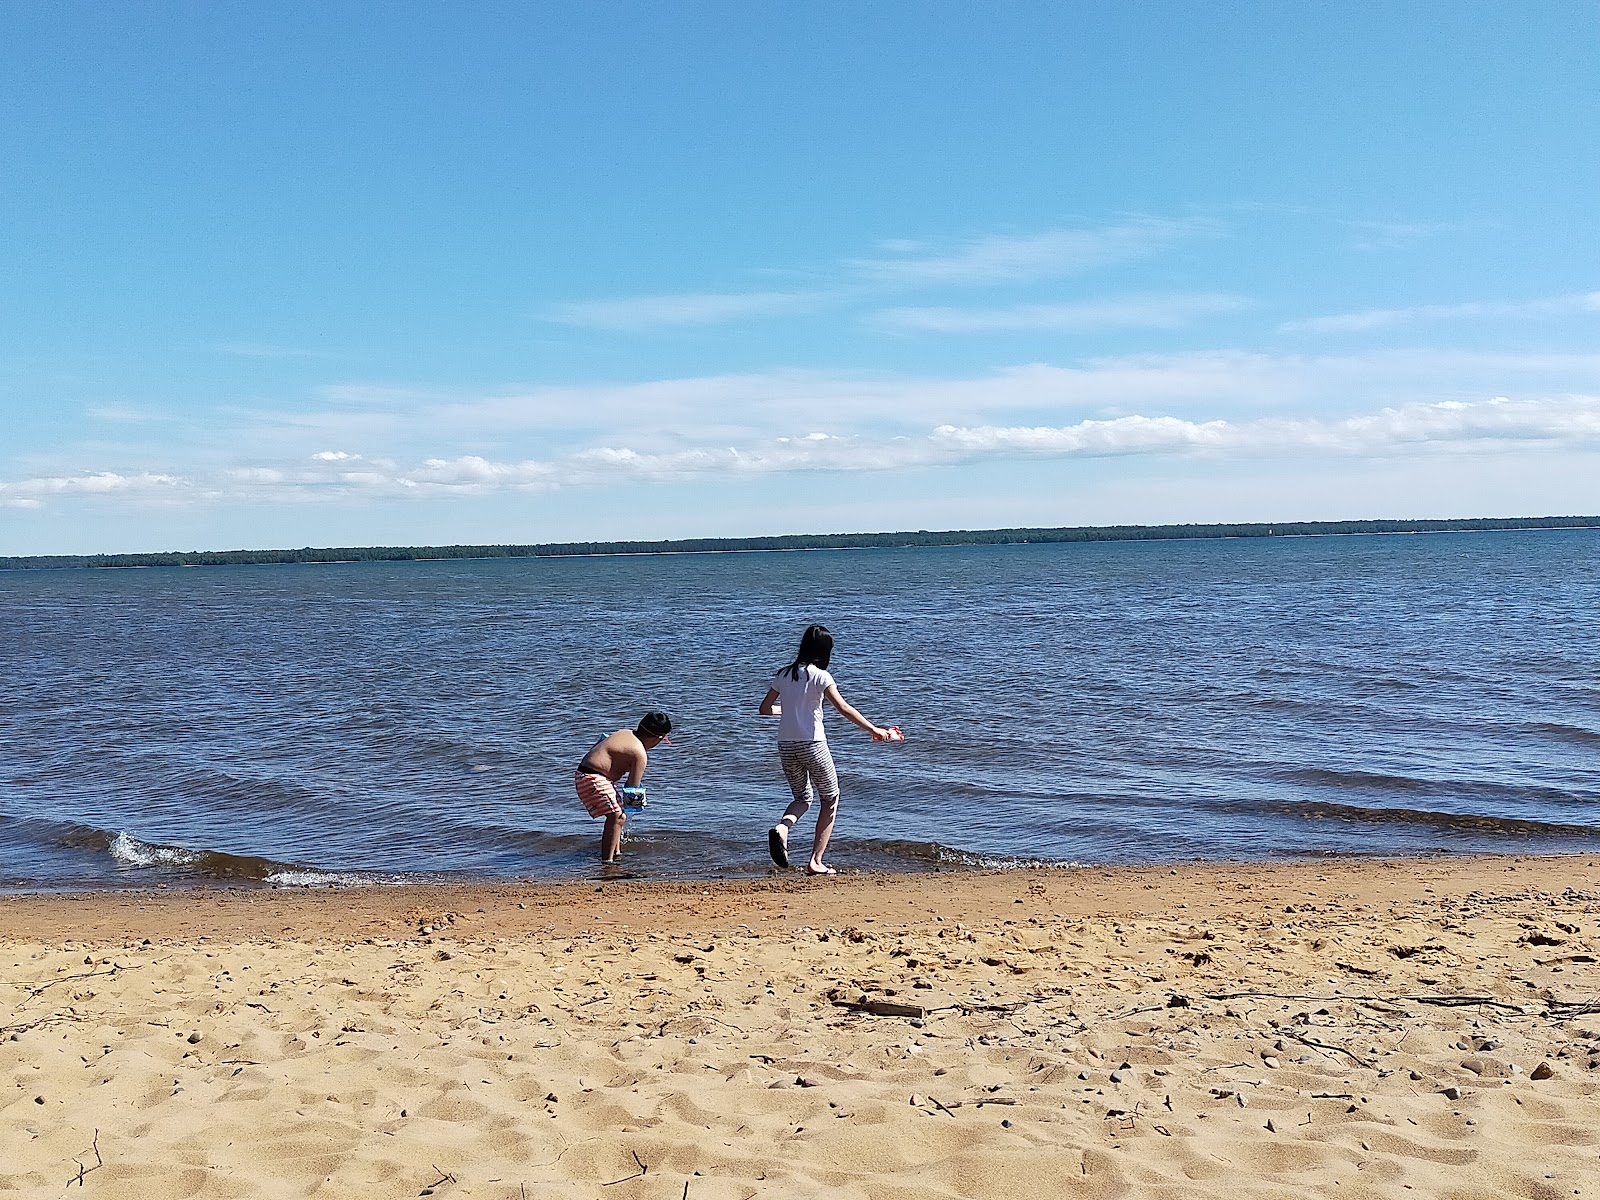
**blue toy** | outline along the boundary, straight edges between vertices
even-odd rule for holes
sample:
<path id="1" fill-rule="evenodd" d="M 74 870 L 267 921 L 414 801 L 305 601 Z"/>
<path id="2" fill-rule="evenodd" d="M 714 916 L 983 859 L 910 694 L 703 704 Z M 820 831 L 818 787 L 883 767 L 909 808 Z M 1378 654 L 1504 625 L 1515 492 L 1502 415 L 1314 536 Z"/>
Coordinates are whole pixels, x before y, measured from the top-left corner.
<path id="1" fill-rule="evenodd" d="M 638 811 L 647 807 L 647 795 L 644 786 L 633 786 L 619 785 L 617 789 L 621 798 L 622 806 L 625 811 Z"/>

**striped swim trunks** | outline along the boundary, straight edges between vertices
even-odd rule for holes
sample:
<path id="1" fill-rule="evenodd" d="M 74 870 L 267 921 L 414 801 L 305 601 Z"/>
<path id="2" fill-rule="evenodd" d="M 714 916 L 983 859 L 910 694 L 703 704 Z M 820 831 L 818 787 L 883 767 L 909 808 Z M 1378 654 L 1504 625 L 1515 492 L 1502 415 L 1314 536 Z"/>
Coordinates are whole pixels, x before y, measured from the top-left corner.
<path id="1" fill-rule="evenodd" d="M 622 814 L 622 809 L 613 781 L 603 776 L 581 770 L 576 773 L 575 780 L 577 793 L 590 817 L 595 818 Z"/>

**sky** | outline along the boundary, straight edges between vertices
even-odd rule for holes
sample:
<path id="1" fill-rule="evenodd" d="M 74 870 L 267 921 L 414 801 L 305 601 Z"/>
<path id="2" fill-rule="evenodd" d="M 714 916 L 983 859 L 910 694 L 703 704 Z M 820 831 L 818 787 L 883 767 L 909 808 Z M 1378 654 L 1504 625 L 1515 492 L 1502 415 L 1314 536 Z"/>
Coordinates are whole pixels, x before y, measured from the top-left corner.
<path id="1" fill-rule="evenodd" d="M 1600 514 L 1600 5 L 1581 3 L 1384 2 L 770 3 L 85 3 L 0 0 L 0 553 L 31 554 L 385 544 L 478 544 L 1014 526 Z"/>

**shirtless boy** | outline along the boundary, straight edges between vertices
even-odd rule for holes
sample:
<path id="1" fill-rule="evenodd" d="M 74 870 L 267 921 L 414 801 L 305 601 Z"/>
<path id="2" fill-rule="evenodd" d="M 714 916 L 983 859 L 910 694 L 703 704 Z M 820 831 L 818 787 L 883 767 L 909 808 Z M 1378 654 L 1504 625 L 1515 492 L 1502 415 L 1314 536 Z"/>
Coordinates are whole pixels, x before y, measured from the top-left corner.
<path id="1" fill-rule="evenodd" d="M 632 787 L 641 786 L 648 761 L 648 751 L 665 741 L 669 745 L 670 720 L 663 712 L 651 711 L 643 716 L 635 730 L 621 729 L 603 738 L 590 748 L 578 766 L 576 776 L 577 793 L 591 818 L 606 817 L 599 844 L 601 861 L 608 863 L 618 860 L 625 817 L 617 790 L 619 780 Z"/>

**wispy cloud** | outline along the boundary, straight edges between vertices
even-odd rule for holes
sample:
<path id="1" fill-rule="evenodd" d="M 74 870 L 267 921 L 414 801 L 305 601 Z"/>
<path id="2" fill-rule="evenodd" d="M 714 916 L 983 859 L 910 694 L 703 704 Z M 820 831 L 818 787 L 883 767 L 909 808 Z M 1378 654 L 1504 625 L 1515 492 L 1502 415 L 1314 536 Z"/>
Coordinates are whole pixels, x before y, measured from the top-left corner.
<path id="1" fill-rule="evenodd" d="M 696 293 L 651 295 L 565 304 L 552 310 L 550 318 L 562 324 L 598 329 L 633 332 L 659 328 L 707 326 L 794 311 L 821 302 L 822 293 L 768 292 L 741 293 Z"/>
<path id="2" fill-rule="evenodd" d="M 1429 321 L 1474 319 L 1538 320 L 1590 313 L 1600 314 L 1600 292 L 1589 292 L 1517 302 L 1472 302 L 1449 305 L 1430 305 L 1405 308 L 1375 309 L 1288 321 L 1279 326 L 1280 331 L 1294 333 L 1336 333 L 1359 332 Z"/>
<path id="3" fill-rule="evenodd" d="M 840 435 L 819 431 L 730 445 L 698 445 L 658 451 L 605 443 L 555 457 L 499 460 L 481 455 L 433 456 L 407 463 L 328 450 L 295 463 L 243 467 L 187 478 L 164 475 L 123 476 L 109 473 L 0 483 L 0 506 L 37 507 L 53 496 L 119 494 L 128 500 L 151 502 L 180 492 L 195 502 L 281 502 L 349 497 L 445 497 L 602 485 L 620 480 L 663 481 L 741 477 L 805 471 L 883 471 L 1022 457 L 1067 459 L 1140 455 L 1199 455 L 1261 458 L 1291 456 L 1368 458 L 1502 451 L 1509 447 L 1567 451 L 1600 449 L 1600 395 L 1408 404 L 1336 419 L 1193 420 L 1167 414 L 1094 418 L 1057 425 L 942 424 L 911 435 Z"/>
<path id="4" fill-rule="evenodd" d="M 1347 220 L 1341 223 L 1351 232 L 1351 245 L 1358 250 L 1376 252 L 1403 249 L 1436 237 L 1464 231 L 1472 227 L 1466 222 L 1392 222 L 1368 220 Z"/>
<path id="5" fill-rule="evenodd" d="M 218 353 L 239 357 L 266 359 L 330 359 L 338 356 L 328 352 L 297 347 L 247 341 L 221 343 L 215 348 Z"/>
<path id="6" fill-rule="evenodd" d="M 890 331 L 952 333 L 1024 331 L 1078 332 L 1112 328 L 1179 328 L 1197 319 L 1246 308 L 1250 302 L 1242 297 L 1218 293 L 1122 296 L 1074 303 L 1019 305 L 1001 308 L 909 307 L 884 310 L 867 318 L 871 324 Z"/>
<path id="7" fill-rule="evenodd" d="M 95 420 L 118 424 L 142 424 L 170 420 L 169 416 L 136 406 L 116 403 L 88 407 L 85 411 L 85 415 Z"/>
<path id="8" fill-rule="evenodd" d="M 901 285 L 942 284 L 989 284 L 1081 274 L 1099 268 L 1150 257 L 1184 240 L 1218 233 L 1218 226 L 1210 220 L 1136 217 L 1100 227 L 1060 229 L 1025 235 L 991 235 L 973 239 L 944 253 L 920 254 L 913 252 L 895 257 L 856 260 L 852 265 L 862 275 L 876 282 Z"/>
<path id="9" fill-rule="evenodd" d="M 878 243 L 879 257 L 847 259 L 813 274 L 817 286 L 797 290 L 661 293 L 574 302 L 555 306 L 545 313 L 546 320 L 572 326 L 619 332 L 705 327 L 802 312 L 925 285 L 988 285 L 1076 275 L 1100 268 L 1151 257 L 1187 239 L 1218 234 L 1220 227 L 1211 220 L 1131 217 L 1108 224 L 1048 230 L 1031 234 L 982 236 L 940 250 L 920 240 L 886 239 Z"/>

